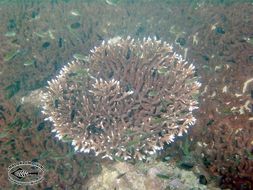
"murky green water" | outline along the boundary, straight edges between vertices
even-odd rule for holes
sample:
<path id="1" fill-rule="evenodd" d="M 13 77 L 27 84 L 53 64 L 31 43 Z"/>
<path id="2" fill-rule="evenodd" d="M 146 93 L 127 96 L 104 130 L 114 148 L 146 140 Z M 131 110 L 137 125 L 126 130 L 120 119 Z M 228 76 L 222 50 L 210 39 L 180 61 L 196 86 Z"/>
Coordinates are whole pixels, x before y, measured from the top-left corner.
<path id="1" fill-rule="evenodd" d="M 253 98 L 253 32 L 253 4 L 252 0 L 244 1 L 222 0 L 206 1 L 202 0 L 186 1 L 161 0 L 157 1 L 111 0 L 79 0 L 7 1 L 1 0 L 0 5 L 0 163 L 0 189 L 146 189 L 213 189 L 217 188 L 240 189 L 253 189 L 253 132 L 252 128 Z M 174 56 L 174 51 L 190 64 L 183 66 L 181 58 Z M 82 65 L 75 67 L 63 67 L 74 61 Z M 174 50 L 168 50 L 171 44 Z M 30 161 L 22 165 L 21 161 Z M 13 168 L 7 168 L 13 164 Z"/>

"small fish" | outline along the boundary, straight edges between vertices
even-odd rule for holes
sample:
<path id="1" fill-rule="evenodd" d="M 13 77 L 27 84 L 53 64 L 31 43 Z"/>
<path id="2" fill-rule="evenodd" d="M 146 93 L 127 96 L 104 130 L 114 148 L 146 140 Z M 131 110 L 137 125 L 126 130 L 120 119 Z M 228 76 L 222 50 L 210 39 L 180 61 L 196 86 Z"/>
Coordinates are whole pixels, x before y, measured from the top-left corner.
<path id="1" fill-rule="evenodd" d="M 80 16 L 80 13 L 76 10 L 72 10 L 70 13 L 71 15 L 76 16 Z"/>
<path id="2" fill-rule="evenodd" d="M 88 56 L 82 55 L 84 54 L 74 54 L 73 56 L 74 58 L 79 60 L 88 61 Z"/>
<path id="3" fill-rule="evenodd" d="M 249 38 L 245 38 L 243 39 L 247 41 L 246 42 L 250 43 L 249 44 L 253 45 L 253 38 L 251 37 L 247 37 Z"/>
<path id="4" fill-rule="evenodd" d="M 169 176 L 165 174 L 157 174 L 156 176 L 163 179 L 170 179 L 170 176 Z"/>
<path id="5" fill-rule="evenodd" d="M 54 36 L 52 31 L 50 30 L 48 30 L 48 34 L 51 39 L 55 39 L 55 36 Z"/>
<path id="6" fill-rule="evenodd" d="M 58 40 L 58 47 L 62 48 L 60 47 L 62 47 L 64 42 L 63 38 L 60 37 Z"/>
<path id="7" fill-rule="evenodd" d="M 127 172 L 120 174 L 117 176 L 117 179 L 119 179 L 125 175 L 126 173 Z"/>
<path id="8" fill-rule="evenodd" d="M 76 29 L 80 28 L 81 26 L 82 25 L 78 22 L 74 22 L 76 23 L 72 23 L 70 26 L 70 28 L 75 30 Z"/>
<path id="9" fill-rule="evenodd" d="M 19 52 L 20 54 L 20 50 L 13 50 L 9 52 L 5 55 L 4 56 L 4 61 L 6 62 L 12 60 Z"/>
<path id="10" fill-rule="evenodd" d="M 39 37 L 44 38 L 47 36 L 45 33 L 41 33 L 35 32 L 33 33 Z"/>
<path id="11" fill-rule="evenodd" d="M 171 160 L 171 157 L 169 156 L 167 156 L 163 158 L 165 159 L 163 160 L 167 161 Z"/>
<path id="12" fill-rule="evenodd" d="M 4 36 L 8 37 L 12 37 L 16 36 L 16 33 L 14 32 L 7 32 L 7 34 L 6 32 Z"/>
<path id="13" fill-rule="evenodd" d="M 109 5 L 115 6 L 115 3 L 111 0 L 106 0 L 105 2 Z"/>
<path id="14" fill-rule="evenodd" d="M 30 66 L 34 65 L 35 61 L 33 60 L 29 60 L 25 62 L 22 64 L 25 66 Z"/>
<path id="15" fill-rule="evenodd" d="M 121 1 L 119 0 L 105 0 L 106 3 L 110 5 L 115 6 Z"/>
<path id="16" fill-rule="evenodd" d="M 158 72 L 159 74 L 163 74 L 167 73 L 168 69 L 167 67 L 162 67 L 158 69 Z"/>

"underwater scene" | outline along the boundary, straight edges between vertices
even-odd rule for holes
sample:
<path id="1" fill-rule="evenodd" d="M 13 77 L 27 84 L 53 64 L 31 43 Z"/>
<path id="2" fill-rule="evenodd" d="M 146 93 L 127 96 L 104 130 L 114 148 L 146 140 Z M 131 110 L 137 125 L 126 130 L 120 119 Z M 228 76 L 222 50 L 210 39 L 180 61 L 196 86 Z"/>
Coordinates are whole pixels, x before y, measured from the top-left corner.
<path id="1" fill-rule="evenodd" d="M 0 190 L 220 190 L 253 190 L 253 0 L 0 0 Z"/>

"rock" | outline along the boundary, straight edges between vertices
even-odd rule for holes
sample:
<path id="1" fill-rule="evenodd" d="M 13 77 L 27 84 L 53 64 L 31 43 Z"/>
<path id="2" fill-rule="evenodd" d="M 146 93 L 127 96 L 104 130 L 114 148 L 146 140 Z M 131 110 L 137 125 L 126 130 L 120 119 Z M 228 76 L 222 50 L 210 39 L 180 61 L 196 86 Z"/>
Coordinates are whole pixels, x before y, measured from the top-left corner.
<path id="1" fill-rule="evenodd" d="M 39 89 L 32 91 L 26 96 L 22 97 L 20 101 L 22 105 L 23 104 L 30 104 L 36 107 L 40 107 L 41 105 L 41 98 L 43 93 L 42 89 Z"/>
<path id="2" fill-rule="evenodd" d="M 207 185 L 207 180 L 205 176 L 204 175 L 200 175 L 199 178 L 199 183 L 205 185 Z"/>
<path id="3" fill-rule="evenodd" d="M 100 175 L 99 176 L 95 176 L 88 181 L 88 186 L 89 190 L 105 190 L 109 189 L 124 190 L 162 190 L 166 189 L 175 190 L 179 190 L 192 188 L 202 190 L 208 189 L 203 185 L 199 184 L 198 179 L 191 171 L 186 171 L 178 168 L 173 164 L 168 164 L 163 162 L 143 163 L 138 163 L 135 165 L 123 162 L 117 162 L 112 165 L 104 166 Z"/>

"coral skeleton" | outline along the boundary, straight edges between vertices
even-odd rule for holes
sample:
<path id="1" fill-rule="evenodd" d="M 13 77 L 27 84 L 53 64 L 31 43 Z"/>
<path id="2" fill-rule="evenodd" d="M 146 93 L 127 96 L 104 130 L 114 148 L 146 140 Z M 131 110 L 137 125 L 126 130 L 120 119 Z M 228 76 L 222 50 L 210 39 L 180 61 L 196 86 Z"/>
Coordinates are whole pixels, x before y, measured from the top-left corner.
<path id="1" fill-rule="evenodd" d="M 179 55 L 174 52 L 171 45 L 155 38 L 145 38 L 142 40 L 136 40 L 129 37 L 125 38 L 117 37 L 102 43 L 99 47 L 95 47 L 87 58 L 87 60 L 80 60 L 76 59 L 63 68 L 55 78 L 48 82 L 48 86 L 42 96 L 43 112 L 46 116 L 46 120 L 53 122 L 53 131 L 59 139 L 67 138 L 71 140 L 76 151 L 87 153 L 93 152 L 95 155 L 99 155 L 103 158 L 121 158 L 125 160 L 132 159 L 144 160 L 149 156 L 153 155 L 162 150 L 165 144 L 173 142 L 177 136 L 180 136 L 187 132 L 188 127 L 194 125 L 196 120 L 193 115 L 192 111 L 198 108 L 198 102 L 196 96 L 199 92 L 200 83 L 198 82 L 198 78 L 194 76 L 194 66 L 188 63 Z"/>

